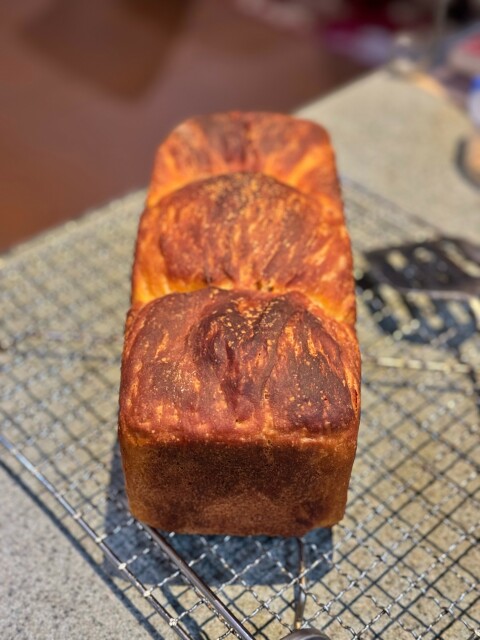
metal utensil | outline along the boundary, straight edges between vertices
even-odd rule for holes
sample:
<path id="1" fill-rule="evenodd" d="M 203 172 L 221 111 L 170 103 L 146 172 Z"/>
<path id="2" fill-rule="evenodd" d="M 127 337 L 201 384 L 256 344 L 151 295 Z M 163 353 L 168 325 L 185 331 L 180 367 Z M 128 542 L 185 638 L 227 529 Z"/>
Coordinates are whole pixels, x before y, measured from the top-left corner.
<path id="1" fill-rule="evenodd" d="M 405 293 L 416 291 L 424 292 L 437 299 L 467 299 L 480 296 L 480 247 L 464 239 L 445 236 L 419 243 L 409 243 L 368 252 L 366 256 L 369 264 L 369 272 L 377 282 L 388 284 L 394 288 Z"/>
<path id="2" fill-rule="evenodd" d="M 232 613 L 208 586 L 174 549 L 158 531 L 143 523 L 143 528 L 149 533 L 152 538 L 174 564 L 180 572 L 209 603 L 213 608 L 228 624 L 242 640 L 253 640 L 253 637 L 244 626 Z M 299 629 L 302 623 L 305 604 L 304 576 L 305 572 L 304 562 L 303 543 L 301 539 L 297 539 L 298 549 L 298 573 L 299 577 L 295 594 L 296 601 L 295 610 L 294 631 L 286 635 L 282 640 L 330 640 L 329 636 L 314 628 Z"/>
<path id="3" fill-rule="evenodd" d="M 325 634 L 324 633 L 314 629 L 301 629 L 293 632 L 284 637 L 282 640 L 330 640 L 330 637 Z"/>
<path id="4" fill-rule="evenodd" d="M 371 291 L 370 311 L 377 315 L 379 324 L 385 332 L 394 335 L 401 333 L 405 339 L 426 343 L 441 343 L 455 350 L 464 341 L 470 338 L 480 328 L 480 247 L 464 239 L 445 236 L 419 242 L 410 242 L 369 251 L 364 254 L 366 262 L 358 280 L 359 288 Z M 389 297 L 396 295 L 397 303 L 393 305 L 389 303 Z M 392 308 L 397 309 L 395 314 L 388 312 Z M 378 314 L 379 309 L 384 309 L 386 313 Z"/>

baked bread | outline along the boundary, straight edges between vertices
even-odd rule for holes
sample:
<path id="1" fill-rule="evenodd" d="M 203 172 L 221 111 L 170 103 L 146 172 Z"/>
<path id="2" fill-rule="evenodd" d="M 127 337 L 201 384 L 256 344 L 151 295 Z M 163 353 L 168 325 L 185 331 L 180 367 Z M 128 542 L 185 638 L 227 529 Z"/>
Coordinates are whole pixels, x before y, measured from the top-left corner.
<path id="1" fill-rule="evenodd" d="M 355 310 L 350 244 L 345 226 L 331 146 L 324 130 L 315 124 L 280 115 L 232 113 L 196 118 L 178 127 L 159 149 L 146 209 L 140 223 L 133 270 L 132 305 L 127 321 L 120 393 L 119 434 L 128 498 L 133 515 L 153 526 L 185 533 L 300 535 L 315 527 L 332 525 L 342 519 L 356 446 L 360 405 L 360 357 L 354 328 Z"/>
<path id="2" fill-rule="evenodd" d="M 168 195 L 145 211 L 140 224 L 133 274 L 132 303 L 143 303 L 169 293 L 191 291 L 207 286 L 231 289 L 240 288 L 266 291 L 277 294 L 295 290 L 301 291 L 339 320 L 353 323 L 355 319 L 355 301 L 352 276 L 352 263 L 348 234 L 340 215 L 341 209 L 327 209 L 320 203 L 294 189 L 260 173 L 238 172 L 204 179 L 187 185 Z"/>
<path id="3" fill-rule="evenodd" d="M 282 114 L 230 112 L 197 117 L 186 121 L 175 128 L 159 148 L 156 156 L 151 184 L 147 199 L 148 207 L 157 204 L 162 197 L 192 182 L 217 175 L 246 171 L 263 173 L 316 199 L 332 210 L 332 214 L 343 220 L 339 185 L 336 174 L 334 156 L 328 135 L 324 128 L 313 123 Z"/>

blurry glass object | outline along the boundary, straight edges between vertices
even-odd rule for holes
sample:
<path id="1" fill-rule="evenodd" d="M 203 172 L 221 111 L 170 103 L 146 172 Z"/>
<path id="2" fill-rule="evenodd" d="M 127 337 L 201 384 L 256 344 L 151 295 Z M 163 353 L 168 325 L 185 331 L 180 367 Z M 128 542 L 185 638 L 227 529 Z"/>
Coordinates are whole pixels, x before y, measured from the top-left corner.
<path id="1" fill-rule="evenodd" d="M 408 76 L 416 72 L 420 63 L 422 50 L 421 45 L 413 34 L 405 33 L 401 33 L 395 38 L 392 49 L 390 67 L 391 71 L 397 75 L 404 76 Z"/>
<path id="2" fill-rule="evenodd" d="M 368 66 L 374 66 L 388 62 L 396 48 L 400 47 L 404 53 L 409 49 L 408 58 L 412 57 L 410 51 L 412 43 L 403 41 L 399 44 L 396 37 L 400 33 L 414 33 L 425 28 L 431 20 L 429 7 L 422 2 L 413 3 L 403 0 L 350 0 L 344 2 L 344 8 L 336 20 L 332 20 L 325 30 L 325 36 L 330 45 L 337 51 L 358 59 Z"/>
<path id="3" fill-rule="evenodd" d="M 432 5 L 430 23 L 425 26 L 428 28 L 417 31 L 401 32 L 395 37 L 390 63 L 390 70 L 399 75 L 408 76 L 418 72 L 427 72 L 432 68 L 438 55 L 447 28 L 447 14 L 450 0 L 439 0 Z"/>

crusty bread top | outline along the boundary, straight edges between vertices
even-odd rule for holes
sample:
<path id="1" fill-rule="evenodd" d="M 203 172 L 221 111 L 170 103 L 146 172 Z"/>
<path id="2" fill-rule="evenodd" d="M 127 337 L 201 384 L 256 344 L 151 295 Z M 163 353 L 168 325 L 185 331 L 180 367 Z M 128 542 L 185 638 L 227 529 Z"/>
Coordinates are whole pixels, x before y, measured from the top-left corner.
<path id="1" fill-rule="evenodd" d="M 312 198 L 261 173 L 238 172 L 193 182 L 162 198 L 157 205 L 146 210 L 140 224 L 133 274 L 132 303 L 144 303 L 171 292 L 190 291 L 211 285 L 219 287 L 269 291 L 275 293 L 297 290 L 307 295 L 336 319 L 353 323 L 355 319 L 355 305 L 350 244 L 345 225 L 331 210 Z"/>
<path id="2" fill-rule="evenodd" d="M 169 441 L 188 442 L 213 438 L 218 442 L 267 440 L 272 441 L 327 438 L 356 438 L 359 408 L 359 353 L 353 327 L 330 318 L 299 292 L 277 296 L 262 292 L 222 290 L 208 287 L 193 292 L 168 295 L 147 304 L 130 317 L 126 334 L 120 396 L 120 429 L 127 438 L 151 444 Z"/>
<path id="3" fill-rule="evenodd" d="M 147 206 L 154 206 L 165 195 L 191 182 L 208 177 L 240 171 L 260 172 L 317 199 L 341 220 L 343 216 L 333 153 L 328 134 L 324 128 L 312 122 L 281 114 L 254 112 L 228 112 L 195 117 L 184 122 L 174 129 L 158 149 L 147 202 Z"/>

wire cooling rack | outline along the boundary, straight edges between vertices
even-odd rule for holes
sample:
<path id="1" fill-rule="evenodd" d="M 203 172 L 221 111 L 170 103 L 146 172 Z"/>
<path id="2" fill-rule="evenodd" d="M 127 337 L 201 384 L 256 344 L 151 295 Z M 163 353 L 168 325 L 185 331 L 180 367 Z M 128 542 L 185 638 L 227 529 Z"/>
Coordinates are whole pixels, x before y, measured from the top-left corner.
<path id="1" fill-rule="evenodd" d="M 405 242 L 422 242 L 436 235 L 433 230 L 352 183 L 344 183 L 344 196 L 356 262 L 359 316 L 358 331 L 363 353 L 362 422 L 346 517 L 331 530 L 316 530 L 303 538 L 303 564 L 299 562 L 299 546 L 294 538 L 165 535 L 169 558 L 156 534 L 132 518 L 126 506 L 119 453 L 116 442 L 117 397 L 124 316 L 127 310 L 133 243 L 145 193 L 135 193 L 75 223 L 70 223 L 6 256 L 0 271 L 2 306 L 0 345 L 2 431 L 0 437 L 6 456 L 13 455 L 55 498 L 116 567 L 124 580 L 134 585 L 159 615 L 148 620 L 163 634 L 171 627 L 183 638 L 281 638 L 294 628 L 295 606 L 304 605 L 303 624 L 324 630 L 333 639 L 466 639 L 480 637 L 479 560 L 475 536 L 479 518 L 478 432 L 480 348 L 477 301 L 441 301 L 418 293 L 405 297 L 384 284 L 369 284 L 367 254 L 372 250 Z M 170 559 L 176 553 L 199 578 L 195 587 Z M 212 592 L 224 608 L 222 616 L 209 600 Z"/>

